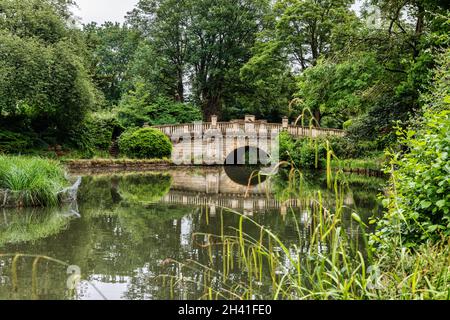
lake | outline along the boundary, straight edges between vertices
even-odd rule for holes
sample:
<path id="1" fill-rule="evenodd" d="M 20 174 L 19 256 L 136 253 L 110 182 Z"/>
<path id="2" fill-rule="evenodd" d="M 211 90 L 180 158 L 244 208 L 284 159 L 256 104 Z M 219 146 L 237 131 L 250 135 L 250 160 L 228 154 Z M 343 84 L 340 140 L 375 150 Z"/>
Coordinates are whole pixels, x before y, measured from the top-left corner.
<path id="1" fill-rule="evenodd" d="M 238 251 L 226 250 L 215 235 L 232 235 L 239 232 L 240 213 L 272 231 L 287 245 L 297 244 L 301 255 L 307 255 L 309 234 L 313 213 L 310 208 L 319 191 L 325 207 L 332 211 L 336 203 L 335 191 L 328 189 L 325 173 L 305 172 L 300 194 L 293 197 L 286 173 L 274 178 L 255 178 L 248 184 L 252 169 L 242 167 L 194 168 L 176 168 L 151 172 L 117 174 L 85 173 L 78 194 L 78 202 L 60 208 L 46 209 L 24 209 L 16 210 L 0 209 L 0 299 L 194 299 L 205 298 L 210 290 L 224 290 L 247 279 L 248 275 L 223 255 L 238 255 Z M 357 212 L 365 223 L 382 212 L 382 207 L 377 197 L 385 184 L 384 179 L 347 174 L 348 187 L 343 192 L 344 223 L 347 234 L 358 245 L 362 245 L 358 223 L 351 219 L 351 212 Z M 271 276 L 266 275 L 254 283 L 268 296 L 255 296 L 256 299 L 271 297 Z M 246 219 L 241 227 L 248 236 L 258 237 L 261 228 Z M 280 275 L 289 271 L 288 261 L 279 271 Z M 320 249 L 326 253 L 327 246 L 324 242 Z"/>

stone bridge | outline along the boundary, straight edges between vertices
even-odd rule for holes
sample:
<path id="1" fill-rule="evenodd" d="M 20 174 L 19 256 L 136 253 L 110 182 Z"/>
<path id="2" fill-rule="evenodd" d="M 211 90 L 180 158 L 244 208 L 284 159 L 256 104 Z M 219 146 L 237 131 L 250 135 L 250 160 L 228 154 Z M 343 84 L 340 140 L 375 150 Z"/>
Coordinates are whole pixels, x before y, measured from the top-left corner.
<path id="1" fill-rule="evenodd" d="M 248 163 L 268 165 L 278 161 L 278 135 L 284 131 L 295 137 L 307 137 L 316 138 L 326 136 L 344 136 L 346 132 L 342 130 L 313 127 L 306 127 L 289 124 L 288 118 L 283 118 L 282 123 L 269 123 L 263 120 L 256 120 L 255 116 L 248 116 L 243 120 L 236 120 L 229 122 L 218 122 L 217 116 L 213 116 L 211 122 L 201 122 L 189 124 L 154 126 L 170 138 L 174 146 L 172 158 L 175 164 L 219 165 L 227 164 L 231 165 L 236 164 L 240 165 Z"/>

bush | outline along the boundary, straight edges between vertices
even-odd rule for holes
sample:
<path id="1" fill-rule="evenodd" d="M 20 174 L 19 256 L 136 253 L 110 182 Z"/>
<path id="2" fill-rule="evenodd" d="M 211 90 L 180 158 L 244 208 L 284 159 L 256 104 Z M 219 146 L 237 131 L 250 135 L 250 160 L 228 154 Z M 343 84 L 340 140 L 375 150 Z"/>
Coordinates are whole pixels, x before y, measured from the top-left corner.
<path id="1" fill-rule="evenodd" d="M 405 132 L 401 131 L 401 142 L 410 150 L 405 154 L 394 154 L 392 160 L 393 173 L 392 173 L 390 197 L 384 201 L 388 203 L 389 211 L 384 220 L 380 223 L 377 237 L 382 238 L 400 230 L 406 245 L 410 247 L 427 240 L 440 240 L 442 236 L 450 237 L 450 171 L 449 167 L 450 143 L 450 111 L 444 111 L 438 114 L 432 113 L 426 113 L 424 117 L 424 126 L 417 132 L 410 130 Z"/>
<path id="2" fill-rule="evenodd" d="M 132 129 L 123 133 L 119 140 L 119 149 L 127 156 L 133 158 L 162 158 L 171 156 L 172 148 L 172 144 L 168 137 L 158 130 L 151 128 L 144 128 L 140 129 Z"/>
<path id="3" fill-rule="evenodd" d="M 320 139 L 313 140 L 308 138 L 295 139 L 285 131 L 280 134 L 280 140 L 279 142 L 280 146 L 279 153 L 281 161 L 286 161 L 291 163 L 295 166 L 302 169 L 319 169 L 323 168 L 326 161 L 326 140 Z"/>
<path id="4" fill-rule="evenodd" d="M 8 131 L 0 131 L 0 153 L 21 153 L 25 151 L 33 146 L 33 139 L 29 136 L 19 133 Z"/>
<path id="5" fill-rule="evenodd" d="M 112 140 L 120 136 L 124 129 L 119 123 L 116 116 L 112 113 L 94 113 L 89 121 L 90 133 L 95 138 L 93 142 L 94 147 L 101 150 L 107 150 L 111 146 Z"/>
<path id="6" fill-rule="evenodd" d="M 327 138 L 329 139 L 330 145 L 335 155 L 340 159 L 342 159 L 357 158 L 361 156 L 360 151 L 357 144 L 353 140 L 348 137 L 339 137 L 331 136 Z"/>
<path id="7" fill-rule="evenodd" d="M 77 128 L 68 132 L 70 137 L 68 141 L 67 147 L 76 149 L 83 158 L 91 158 L 96 154 L 98 150 L 108 151 L 112 141 L 120 136 L 124 129 L 119 123 L 115 114 L 108 112 L 104 112 L 100 113 L 94 113 L 88 116 L 86 120 L 81 123 Z"/>
<path id="8" fill-rule="evenodd" d="M 166 97 L 159 97 L 155 99 L 149 96 L 149 93 L 140 86 L 135 91 L 128 94 L 124 97 L 118 110 L 118 113 L 121 124 L 126 127 L 131 127 L 135 126 L 142 127 L 146 123 L 152 126 L 157 125 L 172 124 L 189 123 L 202 120 L 202 113 L 200 108 L 190 103 L 183 103 L 174 101 Z"/>

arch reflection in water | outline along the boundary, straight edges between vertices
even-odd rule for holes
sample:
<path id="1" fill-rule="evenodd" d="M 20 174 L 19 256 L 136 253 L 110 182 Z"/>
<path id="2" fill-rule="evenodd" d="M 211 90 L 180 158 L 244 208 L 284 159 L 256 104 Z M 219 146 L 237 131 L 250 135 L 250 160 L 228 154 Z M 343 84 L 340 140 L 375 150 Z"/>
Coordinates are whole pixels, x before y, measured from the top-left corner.
<path id="1" fill-rule="evenodd" d="M 206 237 L 195 237 L 196 234 L 234 234 L 240 218 L 217 205 L 215 211 L 211 210 L 211 203 L 235 205 L 235 210 L 241 212 L 246 208 L 255 207 L 253 219 L 261 225 L 267 226 L 287 244 L 299 243 L 299 231 L 302 240 L 299 254 L 307 254 L 309 231 L 311 221 L 310 198 L 306 194 L 304 199 L 297 199 L 297 207 L 287 205 L 284 210 L 277 204 L 284 204 L 272 192 L 280 193 L 284 186 L 278 181 L 263 181 L 269 192 L 269 196 L 260 185 L 252 186 L 248 197 L 238 194 L 248 188 L 230 179 L 223 168 L 210 168 L 206 170 L 178 170 L 141 175 L 96 176 L 84 178 L 79 197 L 80 219 L 71 219 L 60 228 L 54 228 L 55 232 L 47 233 L 31 242 L 25 241 L 12 242 L 10 237 L 0 245 L 0 252 L 23 252 L 47 255 L 80 267 L 84 278 L 95 284 L 107 298 L 122 299 L 177 299 L 182 298 L 197 299 L 204 294 L 204 288 L 199 284 L 204 274 L 195 270 L 183 269 L 172 260 L 183 262 L 188 260 L 207 265 L 211 262 L 208 252 L 201 246 L 214 240 Z M 380 181 L 356 181 L 355 187 L 346 196 L 346 202 L 352 207 L 357 206 L 362 216 L 372 216 L 378 209 L 376 198 Z M 72 299 L 65 292 L 66 275 L 63 270 L 46 270 L 44 266 L 38 270 L 39 275 L 37 294 L 38 299 Z M 11 260 L 0 260 L 0 299 L 15 298 L 11 288 Z M 19 265 L 18 277 L 20 282 L 18 298 L 31 298 L 28 288 L 31 281 L 31 263 Z M 326 178 L 318 177 L 316 182 L 310 185 L 311 192 L 322 190 L 324 199 L 333 208 L 334 194 L 326 192 Z M 219 270 L 224 257 L 220 245 L 211 247 L 213 259 L 212 269 Z M 85 285 L 78 289 L 76 299 L 96 299 L 98 295 L 93 288 Z M 174 290 L 162 283 L 158 277 L 168 274 L 184 278 Z M 243 227 L 246 233 L 256 238 L 260 231 L 256 226 L 244 222 Z M 239 281 L 245 281 L 246 275 L 236 266 L 228 276 Z M 353 230 L 358 226 L 350 220 L 344 222 L 350 234 L 357 235 Z M 263 277 L 262 284 L 270 294 L 270 278 Z M 6 212 L 9 224 L 13 213 Z M 299 223 L 297 230 L 294 215 Z M 198 205 L 194 205 L 193 199 L 197 199 Z M 321 250 L 327 250 L 326 243 Z"/>

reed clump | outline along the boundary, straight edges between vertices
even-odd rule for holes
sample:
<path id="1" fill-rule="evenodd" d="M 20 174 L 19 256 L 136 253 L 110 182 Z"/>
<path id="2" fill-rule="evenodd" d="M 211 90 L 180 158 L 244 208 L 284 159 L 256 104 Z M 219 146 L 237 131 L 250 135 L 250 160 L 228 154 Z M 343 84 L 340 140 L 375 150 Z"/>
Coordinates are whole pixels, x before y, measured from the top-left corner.
<path id="1" fill-rule="evenodd" d="M 349 184 L 342 170 L 335 172 L 331 170 L 332 149 L 327 151 L 327 180 L 330 191 L 334 192 L 334 202 L 325 201 L 321 191 L 302 190 L 306 184 L 301 170 L 292 166 L 288 173 L 289 179 L 284 195 L 295 195 L 304 202 L 303 210 L 300 214 L 292 208 L 287 212 L 299 236 L 293 241 L 283 240 L 267 226 L 257 223 L 255 219 L 238 212 L 224 208 L 221 214 L 236 214 L 239 218 L 239 223 L 233 227 L 222 225 L 220 234 L 197 233 L 194 238 L 208 254 L 210 263 L 206 265 L 200 265 L 194 261 L 178 262 L 180 270 L 198 269 L 203 270 L 202 283 L 195 283 L 204 287 L 203 299 L 290 299 L 357 300 L 450 299 L 450 244 L 448 239 L 444 239 L 440 242 L 423 244 L 413 249 L 405 247 L 402 243 L 401 234 L 392 234 L 386 243 L 380 244 L 372 235 L 375 218 L 364 221 L 355 210 L 346 207 L 344 198 Z M 184 282 L 178 274 L 175 281 L 170 282 L 171 287 Z M 249 225 L 259 230 L 257 235 L 248 233 Z M 221 266 L 218 272 L 216 266 Z"/>
<path id="2" fill-rule="evenodd" d="M 53 206 L 59 204 L 58 193 L 69 185 L 68 184 L 63 167 L 56 161 L 34 157 L 12 156 L 0 155 L 0 207 L 34 207 Z"/>

